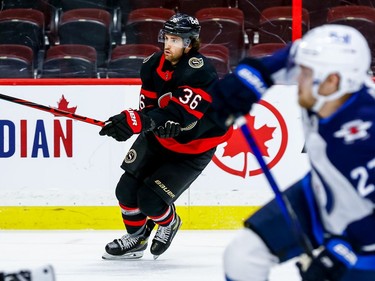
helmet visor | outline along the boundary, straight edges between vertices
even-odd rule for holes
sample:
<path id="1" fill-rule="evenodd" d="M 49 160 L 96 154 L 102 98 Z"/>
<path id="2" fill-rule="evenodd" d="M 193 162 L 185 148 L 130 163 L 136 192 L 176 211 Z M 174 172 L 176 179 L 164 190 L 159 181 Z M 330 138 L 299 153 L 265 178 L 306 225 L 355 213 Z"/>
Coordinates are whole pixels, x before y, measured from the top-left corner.
<path id="1" fill-rule="evenodd" d="M 165 30 L 161 29 L 159 32 L 158 38 L 158 42 L 166 44 L 169 44 L 175 47 L 184 48 L 188 47 L 190 45 L 191 41 L 191 39 L 189 38 L 184 38 L 174 34 L 165 32 Z"/>

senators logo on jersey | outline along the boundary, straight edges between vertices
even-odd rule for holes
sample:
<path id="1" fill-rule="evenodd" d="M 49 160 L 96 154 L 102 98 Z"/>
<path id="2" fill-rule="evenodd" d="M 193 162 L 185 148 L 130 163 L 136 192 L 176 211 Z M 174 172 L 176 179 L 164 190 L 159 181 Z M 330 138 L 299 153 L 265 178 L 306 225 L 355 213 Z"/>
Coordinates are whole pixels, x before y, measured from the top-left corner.
<path id="1" fill-rule="evenodd" d="M 201 68 L 204 64 L 204 62 L 202 58 L 201 58 L 194 57 L 190 58 L 188 62 L 189 66 L 191 66 L 193 68 Z"/>

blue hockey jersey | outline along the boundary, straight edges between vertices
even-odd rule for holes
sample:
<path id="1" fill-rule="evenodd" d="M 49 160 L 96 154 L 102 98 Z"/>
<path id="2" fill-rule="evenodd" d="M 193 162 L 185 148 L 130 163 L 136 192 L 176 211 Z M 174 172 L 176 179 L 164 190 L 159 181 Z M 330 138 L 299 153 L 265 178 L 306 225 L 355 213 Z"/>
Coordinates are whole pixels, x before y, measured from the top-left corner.
<path id="1" fill-rule="evenodd" d="M 358 250 L 366 252 L 375 252 L 375 84 L 371 83 L 364 85 L 362 89 L 355 93 L 332 115 L 327 118 L 322 118 L 312 111 L 302 109 L 303 123 L 305 134 L 305 147 L 309 157 L 312 169 L 311 174 L 310 187 L 313 191 L 315 201 L 316 201 L 325 231 L 331 234 L 347 237 Z M 286 73 L 293 62 L 289 53 L 294 49 L 291 45 L 262 60 L 262 62 L 272 74 L 275 79 L 285 82 Z"/>
<path id="2" fill-rule="evenodd" d="M 375 101 L 373 89 L 365 86 L 358 92 L 353 94 L 349 100 L 334 114 L 327 118 L 320 118 L 314 113 L 303 109 L 303 122 L 305 133 L 306 148 L 312 167 L 311 187 L 315 196 L 325 230 L 332 234 L 345 236 L 355 245 L 365 251 L 375 251 Z"/>

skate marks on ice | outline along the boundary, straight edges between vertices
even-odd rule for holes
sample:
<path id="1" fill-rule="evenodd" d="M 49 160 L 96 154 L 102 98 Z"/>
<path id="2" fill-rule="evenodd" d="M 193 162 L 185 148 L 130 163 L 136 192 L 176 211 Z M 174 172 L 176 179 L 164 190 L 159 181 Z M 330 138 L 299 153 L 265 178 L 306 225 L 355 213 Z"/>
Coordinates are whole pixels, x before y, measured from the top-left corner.
<path id="1" fill-rule="evenodd" d="M 166 281 L 187 281 L 214 280 L 223 281 L 222 256 L 225 247 L 236 231 L 195 231 L 179 230 L 169 249 L 156 260 L 154 260 L 149 248 L 145 252 L 143 258 L 136 260 L 105 260 L 101 258 L 105 245 L 115 237 L 119 237 L 125 233 L 118 231 L 0 231 L 0 270 L 4 271 L 50 264 L 54 267 L 57 281 L 80 281 L 84 280 L 97 281 L 121 281 L 125 280 L 138 281 L 155 281 L 155 279 Z M 294 266 L 290 263 L 274 269 L 271 275 L 270 281 L 299 281 Z M 151 239 L 156 232 L 152 232 Z"/>

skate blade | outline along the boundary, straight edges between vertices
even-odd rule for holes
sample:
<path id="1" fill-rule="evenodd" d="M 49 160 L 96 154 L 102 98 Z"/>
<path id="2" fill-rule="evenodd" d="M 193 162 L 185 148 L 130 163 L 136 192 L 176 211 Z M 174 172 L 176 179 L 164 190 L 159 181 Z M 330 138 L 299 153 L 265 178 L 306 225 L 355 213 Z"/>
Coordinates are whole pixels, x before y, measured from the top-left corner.
<path id="1" fill-rule="evenodd" d="M 159 255 L 153 255 L 153 259 L 155 260 L 158 259 Z"/>
<path id="2" fill-rule="evenodd" d="M 109 260 L 128 260 L 139 259 L 143 257 L 143 251 L 138 251 L 140 252 L 135 252 L 129 253 L 122 255 L 118 255 L 118 256 L 105 253 L 102 255 L 102 259 Z"/>

